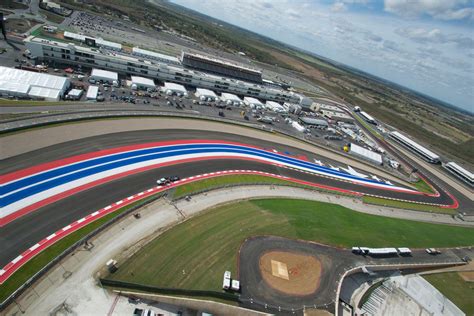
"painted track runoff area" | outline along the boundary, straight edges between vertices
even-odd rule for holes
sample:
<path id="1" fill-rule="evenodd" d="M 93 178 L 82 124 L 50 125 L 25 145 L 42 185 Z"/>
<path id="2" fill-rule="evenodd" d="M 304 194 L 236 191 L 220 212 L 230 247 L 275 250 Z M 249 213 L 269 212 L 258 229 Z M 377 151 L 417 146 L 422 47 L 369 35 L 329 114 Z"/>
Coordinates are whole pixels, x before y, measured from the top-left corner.
<path id="1" fill-rule="evenodd" d="M 156 142 L 119 147 L 75 156 L 16 171 L 2 176 L 1 200 L 0 205 L 3 209 L 0 215 L 0 226 L 4 226 L 15 219 L 46 205 L 83 190 L 135 173 L 172 164 L 215 159 L 234 159 L 251 160 L 267 164 L 272 164 L 324 177 L 329 177 L 342 181 L 382 190 L 400 192 L 409 195 L 422 195 L 418 192 L 380 179 L 376 180 L 363 177 L 356 173 L 345 172 L 260 148 L 244 144 L 211 140 L 182 140 L 178 141 Z"/>

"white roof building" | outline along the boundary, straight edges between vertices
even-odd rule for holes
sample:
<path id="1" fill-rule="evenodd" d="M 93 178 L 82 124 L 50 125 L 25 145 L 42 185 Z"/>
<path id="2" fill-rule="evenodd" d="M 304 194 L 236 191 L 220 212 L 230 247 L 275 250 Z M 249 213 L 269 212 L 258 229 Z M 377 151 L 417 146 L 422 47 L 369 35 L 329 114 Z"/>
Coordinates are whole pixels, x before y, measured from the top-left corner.
<path id="1" fill-rule="evenodd" d="M 0 66 L 0 93 L 20 97 L 43 98 L 48 101 L 58 101 L 60 98 L 70 86 L 70 82 L 68 78 L 41 73 L 22 70 Z"/>
<path id="2" fill-rule="evenodd" d="M 70 39 L 82 42 L 85 42 L 86 36 L 84 35 L 79 34 L 67 31 L 65 31 L 63 35 L 65 39 Z"/>
<path id="3" fill-rule="evenodd" d="M 96 45 L 117 51 L 123 50 L 122 49 L 122 45 L 119 43 L 108 41 L 101 38 L 96 38 L 92 37 L 67 31 L 65 31 L 63 35 L 65 39 L 68 39 L 77 41 L 82 42 L 86 42 L 86 38 L 95 40 Z"/>
<path id="4" fill-rule="evenodd" d="M 244 99 L 243 101 L 245 105 L 252 107 L 262 107 L 263 105 L 258 99 L 251 97 L 244 97 Z"/>
<path id="5" fill-rule="evenodd" d="M 349 153 L 360 157 L 375 163 L 381 165 L 383 161 L 381 155 L 375 152 L 371 151 L 353 143 L 350 144 L 350 149 Z"/>
<path id="6" fill-rule="evenodd" d="M 196 97 L 201 98 L 212 98 L 210 99 L 215 100 L 217 99 L 217 95 L 211 90 L 200 88 L 196 88 L 196 92 L 195 93 Z"/>
<path id="7" fill-rule="evenodd" d="M 139 48 L 140 47 L 133 47 L 132 50 L 132 54 L 136 56 L 139 56 L 148 58 L 152 59 L 166 63 L 179 65 L 180 63 L 179 59 L 176 57 L 171 56 Z"/>
<path id="8" fill-rule="evenodd" d="M 100 69 L 96 69 L 94 68 L 91 73 L 91 74 L 90 78 L 95 80 L 98 81 L 100 80 L 110 82 L 108 83 L 113 83 L 113 81 L 118 81 L 118 75 L 116 72 L 108 71 Z"/>
<path id="9" fill-rule="evenodd" d="M 137 76 L 131 76 L 132 85 L 136 85 L 137 88 L 146 89 L 150 88 L 151 89 L 155 89 L 156 87 L 154 81 L 151 79 L 146 78 Z"/>
<path id="10" fill-rule="evenodd" d="M 431 162 L 435 163 L 439 162 L 440 158 L 438 155 L 423 146 L 419 144 L 402 134 L 396 131 L 392 131 L 390 134 L 391 138 L 392 137 L 403 144 L 419 154 Z"/>
<path id="11" fill-rule="evenodd" d="M 107 48 L 113 50 L 118 51 L 122 50 L 122 45 L 119 43 L 108 41 L 101 38 L 97 38 L 96 40 L 95 38 L 96 44 L 96 45 Z"/>

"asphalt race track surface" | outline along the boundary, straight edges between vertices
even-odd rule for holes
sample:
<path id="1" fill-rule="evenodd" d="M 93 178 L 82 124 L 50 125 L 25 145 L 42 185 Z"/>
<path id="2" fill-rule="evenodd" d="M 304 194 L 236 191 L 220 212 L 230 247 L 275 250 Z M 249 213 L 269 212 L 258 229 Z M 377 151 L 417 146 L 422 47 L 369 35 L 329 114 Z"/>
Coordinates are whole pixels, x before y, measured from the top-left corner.
<path id="1" fill-rule="evenodd" d="M 292 177 L 304 180 L 345 189 L 397 198 L 409 198 L 434 203 L 450 204 L 451 200 L 442 190 L 439 198 L 420 195 L 410 195 L 393 191 L 386 191 L 299 172 L 291 169 L 282 168 L 261 163 L 248 161 L 226 159 L 222 160 L 199 161 L 160 168 L 136 174 L 104 184 L 76 194 L 41 208 L 10 223 L 0 229 L 0 243 L 2 247 L 0 254 L 0 266 L 3 266 L 38 241 L 76 220 L 116 201 L 156 185 L 156 179 L 166 176 L 177 175 L 183 178 L 198 174 L 222 170 L 247 169 L 263 171 Z M 177 130 L 151 130 L 147 131 L 127 132 L 103 135 L 59 144 L 6 159 L 2 161 L 2 174 L 44 163 L 84 153 L 110 148 L 133 144 L 167 140 L 190 139 L 205 139 L 235 141 L 258 146 L 268 149 L 276 149 L 283 152 L 288 151 L 292 154 L 306 155 L 311 162 L 313 157 L 338 166 L 337 162 L 317 157 L 313 154 L 297 149 L 239 135 L 201 131 Z"/>
<path id="2" fill-rule="evenodd" d="M 412 256 L 397 256 L 376 258 L 354 254 L 349 250 L 337 248 L 311 242 L 301 241 L 271 236 L 256 236 L 248 239 L 242 244 L 239 255 L 239 273 L 238 277 L 241 283 L 241 300 L 244 306 L 250 308 L 278 314 L 291 314 L 295 312 L 302 314 L 303 307 L 314 307 L 327 310 L 334 313 L 338 285 L 346 271 L 358 267 L 370 265 L 405 264 L 444 263 L 448 262 L 453 264 L 462 262 L 456 249 L 450 250 L 446 249 L 442 254 L 435 256 L 429 255 L 422 249 L 413 251 Z M 271 287 L 263 280 L 259 266 L 260 257 L 268 251 L 285 251 L 315 256 L 322 262 L 322 273 L 319 288 L 312 294 L 304 296 L 293 296 L 279 292 Z M 391 267 L 386 269 L 395 269 Z"/>

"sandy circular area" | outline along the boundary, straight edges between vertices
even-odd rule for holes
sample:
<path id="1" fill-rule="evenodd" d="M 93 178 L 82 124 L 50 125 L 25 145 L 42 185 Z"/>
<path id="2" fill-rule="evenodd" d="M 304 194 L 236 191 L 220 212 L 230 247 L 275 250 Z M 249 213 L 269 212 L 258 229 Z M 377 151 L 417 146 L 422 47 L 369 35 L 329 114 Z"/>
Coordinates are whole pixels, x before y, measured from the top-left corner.
<path id="1" fill-rule="evenodd" d="M 262 277 L 266 283 L 274 289 L 283 293 L 293 295 L 308 295 L 314 293 L 319 287 L 321 272 L 321 263 L 316 257 L 304 254 L 281 251 L 271 251 L 261 255 L 259 262 L 259 266 Z"/>

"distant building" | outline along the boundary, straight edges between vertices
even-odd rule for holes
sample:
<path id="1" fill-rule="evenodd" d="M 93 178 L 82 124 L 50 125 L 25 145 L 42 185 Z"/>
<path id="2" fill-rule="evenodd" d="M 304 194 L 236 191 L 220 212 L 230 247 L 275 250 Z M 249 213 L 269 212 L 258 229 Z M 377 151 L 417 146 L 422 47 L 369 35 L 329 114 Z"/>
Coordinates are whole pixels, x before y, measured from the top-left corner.
<path id="1" fill-rule="evenodd" d="M 189 86 L 209 89 L 215 91 L 256 98 L 264 100 L 270 100 L 280 102 L 298 103 L 302 96 L 296 93 L 263 85 L 214 75 L 200 71 L 186 69 L 179 65 L 174 65 L 144 57 L 139 57 L 124 53 L 119 54 L 106 50 L 67 43 L 30 36 L 23 41 L 33 57 L 38 61 L 46 61 L 52 65 L 56 62 L 61 64 L 80 65 L 89 68 L 100 68 L 117 72 L 124 75 L 135 75 L 169 82 L 173 82 Z"/>
<path id="2" fill-rule="evenodd" d="M 454 162 L 448 162 L 445 164 L 443 164 L 443 167 L 460 179 L 466 183 L 471 187 L 474 187 L 474 174 L 461 166 Z"/>
<path id="3" fill-rule="evenodd" d="M 406 136 L 396 131 L 392 131 L 389 135 L 394 139 L 414 152 L 418 154 L 428 161 L 432 163 L 439 163 L 440 159 L 439 155 L 438 155 L 421 145 L 412 140 Z"/>
<path id="4" fill-rule="evenodd" d="M 180 60 L 176 57 L 163 54 L 147 50 L 139 48 L 140 47 L 133 47 L 132 50 L 132 55 L 147 58 L 154 60 L 155 60 L 169 64 L 180 65 Z"/>
<path id="5" fill-rule="evenodd" d="M 194 69 L 200 70 L 219 75 L 223 75 L 229 77 L 247 81 L 262 84 L 262 72 L 258 70 L 253 69 L 239 65 L 226 61 L 203 55 L 194 53 L 182 52 L 181 59 L 181 63 L 186 67 Z"/>

